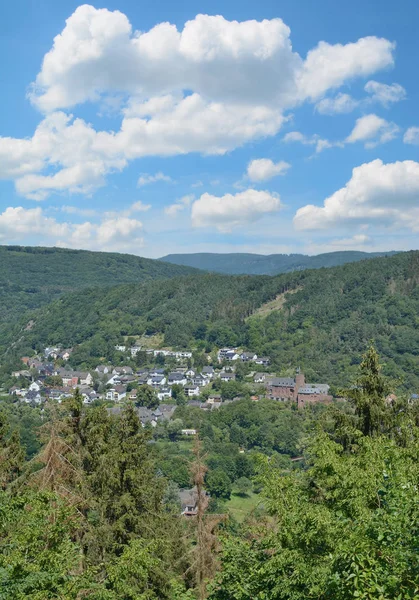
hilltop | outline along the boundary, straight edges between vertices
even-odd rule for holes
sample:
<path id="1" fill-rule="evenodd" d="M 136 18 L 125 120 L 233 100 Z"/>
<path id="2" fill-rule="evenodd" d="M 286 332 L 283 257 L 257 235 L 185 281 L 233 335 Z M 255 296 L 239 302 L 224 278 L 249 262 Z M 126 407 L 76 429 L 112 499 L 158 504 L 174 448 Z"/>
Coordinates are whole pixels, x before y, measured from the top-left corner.
<path id="1" fill-rule="evenodd" d="M 370 339 L 374 339 L 386 363 L 386 372 L 393 377 L 403 377 L 404 386 L 419 389 L 419 252 L 406 252 L 383 258 L 378 258 L 326 269 L 305 271 L 275 276 L 235 276 L 204 274 L 166 280 L 116 286 L 109 289 L 96 288 L 68 294 L 34 313 L 32 330 L 13 332 L 15 338 L 23 337 L 16 350 L 25 353 L 48 344 L 78 345 L 73 357 L 77 365 L 95 366 L 102 357 L 111 358 L 115 345 L 127 336 L 162 334 L 162 345 L 169 347 L 194 348 L 207 351 L 227 345 L 252 349 L 260 355 L 269 355 L 276 370 L 285 373 L 299 365 L 310 379 L 323 378 L 332 383 L 342 384 L 349 380 Z"/>
<path id="2" fill-rule="evenodd" d="M 207 271 L 231 274 L 272 275 L 317 268 L 337 266 L 352 262 L 384 256 L 391 256 L 394 252 L 371 253 L 355 251 L 340 251 L 311 256 L 300 254 L 280 254 L 264 255 L 245 253 L 231 253 L 221 254 L 214 253 L 170 254 L 158 260 L 174 264 L 192 267 Z"/>
<path id="3" fill-rule="evenodd" d="M 9 322 L 26 311 L 37 308 L 50 302 L 65 293 L 92 286 L 107 287 L 118 284 L 185 275 L 193 273 L 193 269 L 131 255 L 114 253 L 39 247 L 0 246 L 0 331 L 2 323 Z"/>

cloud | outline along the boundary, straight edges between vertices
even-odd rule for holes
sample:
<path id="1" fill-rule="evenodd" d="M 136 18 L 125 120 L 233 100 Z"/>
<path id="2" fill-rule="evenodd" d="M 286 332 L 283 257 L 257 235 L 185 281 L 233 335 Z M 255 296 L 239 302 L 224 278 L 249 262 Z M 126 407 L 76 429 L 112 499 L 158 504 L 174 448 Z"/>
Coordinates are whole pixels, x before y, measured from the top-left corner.
<path id="1" fill-rule="evenodd" d="M 130 161 L 147 156 L 173 156 L 191 153 L 222 155 L 251 141 L 276 135 L 286 119 L 284 113 L 306 101 L 317 101 L 326 93 L 356 77 L 364 77 L 393 65 L 394 44 L 382 38 L 366 37 L 346 45 L 321 42 L 303 58 L 292 50 L 289 27 L 279 18 L 269 20 L 229 21 L 221 16 L 198 15 L 179 29 L 171 23 L 160 23 L 148 31 L 136 32 L 123 12 L 96 8 L 86 4 L 75 9 L 45 56 L 29 95 L 31 102 L 46 115 L 30 139 L 0 138 L 0 177 L 15 179 L 18 194 L 40 201 L 52 193 L 90 194 L 106 183 L 106 175 L 123 170 Z M 109 105 L 121 112 L 120 128 L 115 131 L 96 131 L 90 124 L 63 111 L 86 102 L 96 102 L 99 108 Z M 144 183 L 149 183 L 152 176 L 144 174 Z"/>
<path id="2" fill-rule="evenodd" d="M 189 206 L 195 198 L 194 194 L 190 194 L 182 197 L 175 203 L 164 208 L 164 213 L 170 216 L 175 216 Z"/>
<path id="3" fill-rule="evenodd" d="M 375 250 L 374 240 L 365 234 L 359 233 L 351 237 L 339 238 L 332 238 L 326 241 L 317 242 L 315 241 L 310 241 L 304 248 L 304 252 L 313 255 L 324 253 L 346 250 L 369 251 Z M 391 247 L 389 246 L 385 248 L 387 250 Z"/>
<path id="4" fill-rule="evenodd" d="M 149 204 L 145 204 L 141 201 L 137 201 L 131 205 L 130 212 L 144 212 L 148 211 L 151 207 L 151 205 Z"/>
<path id="5" fill-rule="evenodd" d="M 353 99 L 350 95 L 343 93 L 338 93 L 335 97 L 331 98 L 325 98 L 319 101 L 315 106 L 316 110 L 320 113 L 325 115 L 342 114 L 351 112 L 359 105 L 359 101 Z"/>
<path id="6" fill-rule="evenodd" d="M 406 98 L 406 91 L 400 84 L 394 83 L 390 85 L 384 84 L 372 80 L 367 82 L 364 88 L 367 93 L 370 94 L 370 101 L 381 103 L 385 107 L 387 107 Z"/>
<path id="7" fill-rule="evenodd" d="M 314 49 L 309 51 L 302 70 L 299 76 L 299 87 L 302 96 L 313 99 L 317 98 L 331 89 L 339 87 L 346 81 L 355 77 L 364 76 L 393 65 L 393 52 L 396 45 L 385 39 L 370 36 L 360 39 L 356 42 L 344 45 L 340 44 L 331 45 L 323 41 Z"/>
<path id="8" fill-rule="evenodd" d="M 341 147 L 343 143 L 339 142 L 331 142 L 328 140 L 320 137 L 319 135 L 315 134 L 311 136 L 307 136 L 297 131 L 293 131 L 286 134 L 282 140 L 283 142 L 288 143 L 299 143 L 310 146 L 315 146 L 315 150 L 316 154 L 320 153 L 325 149 L 337 146 Z"/>
<path id="9" fill-rule="evenodd" d="M 294 225 L 298 230 L 319 229 L 326 229 L 338 226 L 356 225 L 372 223 L 387 226 L 400 226 L 419 232 L 419 162 L 407 161 L 384 164 L 381 160 L 377 159 L 353 169 L 352 176 L 345 186 L 326 199 L 323 206 L 308 205 L 299 209 L 294 218 Z"/>
<path id="10" fill-rule="evenodd" d="M 351 133 L 346 139 L 346 143 L 365 142 L 365 147 L 372 148 L 381 143 L 384 143 L 390 141 L 396 137 L 399 131 L 399 127 L 395 124 L 387 121 L 374 114 L 369 114 L 357 119 L 357 120 Z"/>
<path id="11" fill-rule="evenodd" d="M 279 196 L 266 191 L 260 191 L 252 189 L 248 189 L 235 195 L 229 194 L 219 197 L 206 193 L 193 203 L 192 208 L 192 225 L 195 227 L 215 227 L 221 232 L 229 232 L 234 228 L 252 223 L 264 216 L 271 213 L 276 212 L 280 209 L 281 205 Z"/>
<path id="12" fill-rule="evenodd" d="M 265 181 L 277 176 L 285 174 L 291 166 L 288 162 L 282 161 L 275 163 L 270 159 L 263 158 L 261 159 L 254 159 L 248 164 L 247 171 L 247 177 L 252 181 Z"/>
<path id="13" fill-rule="evenodd" d="M 161 172 L 159 172 L 154 175 L 152 175 L 145 173 L 141 174 L 137 182 L 137 184 L 139 187 L 160 181 L 163 181 L 168 183 L 172 183 L 173 179 L 169 176 L 166 175 Z"/>
<path id="14" fill-rule="evenodd" d="M 68 205 L 65 205 L 61 206 L 61 211 L 67 214 L 74 214 L 87 217 L 93 217 L 98 215 L 98 211 L 97 211 L 93 209 L 84 209 L 79 207 Z"/>
<path id="15" fill-rule="evenodd" d="M 75 223 L 68 221 L 61 222 L 54 218 L 46 215 L 41 207 L 26 209 L 22 207 L 8 207 L 0 215 L 0 240 L 5 243 L 18 242 L 27 239 L 29 235 L 34 240 L 39 240 L 42 244 L 99 250 L 122 250 L 127 249 L 132 250 L 143 246 L 143 241 L 141 235 L 143 226 L 140 221 L 125 216 L 105 217 L 98 222 L 87 221 L 82 223 Z M 80 211 L 73 211 L 71 206 L 65 212 L 72 214 L 80 214 Z"/>
<path id="16" fill-rule="evenodd" d="M 66 224 L 59 223 L 53 218 L 45 216 L 41 208 L 26 209 L 22 207 L 8 207 L 0 215 L 0 240 L 5 241 L 17 241 L 24 238 L 29 234 L 37 236 L 64 235 L 68 229 Z"/>
<path id="17" fill-rule="evenodd" d="M 419 145 L 419 127 L 409 127 L 405 133 L 403 138 L 403 142 L 406 144 Z"/>

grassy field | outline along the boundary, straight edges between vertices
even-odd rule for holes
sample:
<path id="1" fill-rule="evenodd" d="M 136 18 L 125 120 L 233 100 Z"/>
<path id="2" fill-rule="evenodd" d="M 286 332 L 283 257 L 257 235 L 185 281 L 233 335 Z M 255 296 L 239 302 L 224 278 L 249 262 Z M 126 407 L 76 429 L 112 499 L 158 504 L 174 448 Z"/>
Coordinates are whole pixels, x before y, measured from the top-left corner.
<path id="1" fill-rule="evenodd" d="M 226 507 L 228 510 L 234 517 L 237 521 L 242 522 L 245 518 L 253 509 L 257 507 L 261 500 L 260 496 L 257 494 L 251 493 L 245 496 L 240 496 L 236 494 L 232 494 L 230 500 L 226 502 Z"/>
<path id="2" fill-rule="evenodd" d="M 300 290 L 302 287 L 297 287 L 296 289 L 288 291 L 284 293 L 277 295 L 275 299 L 270 301 L 263 304 L 253 312 L 250 316 L 245 319 L 246 321 L 250 319 L 255 316 L 261 317 L 265 317 L 271 313 L 271 312 L 281 310 L 286 301 L 288 294 L 292 294 Z"/>

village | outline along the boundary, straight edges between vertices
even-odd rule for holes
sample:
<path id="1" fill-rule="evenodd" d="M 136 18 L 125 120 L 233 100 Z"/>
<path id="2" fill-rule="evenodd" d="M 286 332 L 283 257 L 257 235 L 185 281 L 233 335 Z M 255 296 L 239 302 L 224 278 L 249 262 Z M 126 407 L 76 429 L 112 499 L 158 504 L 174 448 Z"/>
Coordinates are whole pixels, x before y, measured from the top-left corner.
<path id="1" fill-rule="evenodd" d="M 192 351 L 176 351 L 146 348 L 136 345 L 129 347 L 121 344 L 114 347 L 120 352 L 125 354 L 127 365 L 115 366 L 100 363 L 96 368 L 84 371 L 73 370 L 67 365 L 73 350 L 47 346 L 42 353 L 32 357 L 21 357 L 24 368 L 11 374 L 17 383 L 7 391 L 15 400 L 34 405 L 41 405 L 47 401 L 61 402 L 72 395 L 78 389 L 86 406 L 96 402 L 104 402 L 116 413 L 124 402 L 136 403 L 141 422 L 156 427 L 159 421 L 171 419 L 177 405 L 184 404 L 207 411 L 216 409 L 223 405 L 243 398 L 243 393 L 235 393 L 234 382 L 241 381 L 252 401 L 268 398 L 282 402 L 291 401 L 300 409 L 308 404 L 332 401 L 328 383 L 307 383 L 303 374 L 297 369 L 294 377 L 278 377 L 276 373 L 269 372 L 270 357 L 259 357 L 256 353 L 232 348 L 223 348 L 218 351 L 216 359 L 204 366 L 194 368 Z M 146 354 L 148 366 L 135 368 L 133 360 L 140 351 Z M 146 407 L 140 397 L 146 389 L 149 399 Z M 229 391 L 223 398 L 222 389 Z M 195 433 L 187 431 L 186 435 Z"/>

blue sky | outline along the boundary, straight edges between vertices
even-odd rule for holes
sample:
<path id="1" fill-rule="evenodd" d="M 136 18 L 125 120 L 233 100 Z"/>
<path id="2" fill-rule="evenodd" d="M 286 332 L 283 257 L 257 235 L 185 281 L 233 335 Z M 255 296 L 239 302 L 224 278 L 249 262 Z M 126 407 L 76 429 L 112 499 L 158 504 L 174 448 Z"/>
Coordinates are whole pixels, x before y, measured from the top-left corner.
<path id="1" fill-rule="evenodd" d="M 0 244 L 46 245 L 126 252 L 153 257 L 178 252 L 317 253 L 349 248 L 368 251 L 418 248 L 419 223 L 419 85 L 417 74 L 419 4 L 413 0 L 339 3 L 333 0 L 236 1 L 139 3 L 129 0 L 83 5 L 67 0 L 17 0 L 0 6 L 0 78 L 2 85 L 0 124 Z"/>

